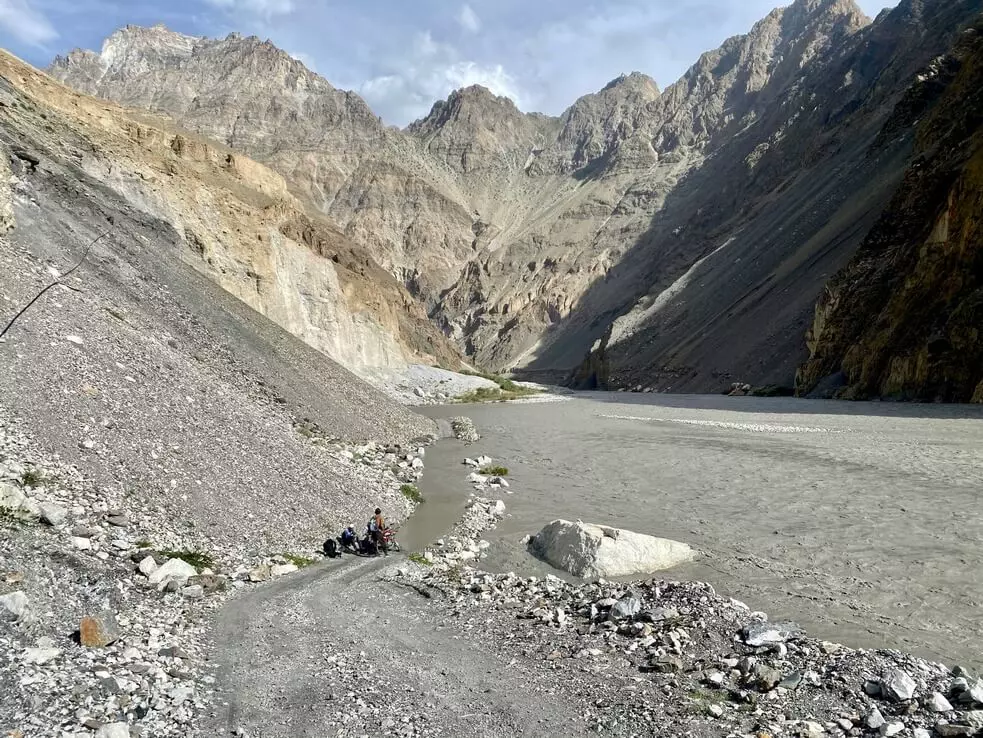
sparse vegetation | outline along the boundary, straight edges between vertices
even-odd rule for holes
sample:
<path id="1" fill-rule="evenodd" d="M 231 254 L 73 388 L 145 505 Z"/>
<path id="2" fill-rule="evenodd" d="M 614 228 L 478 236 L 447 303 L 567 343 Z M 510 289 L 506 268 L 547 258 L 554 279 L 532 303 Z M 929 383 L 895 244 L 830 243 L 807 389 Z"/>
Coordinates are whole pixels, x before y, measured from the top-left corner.
<path id="1" fill-rule="evenodd" d="M 0 508 L 0 527 L 9 528 L 21 527 L 27 524 L 28 520 L 16 510 L 14 510 L 7 508 Z"/>
<path id="2" fill-rule="evenodd" d="M 211 555 L 205 552 L 185 550 L 181 551 L 175 550 L 166 550 L 158 552 L 163 556 L 169 559 L 176 558 L 184 561 L 200 571 L 207 568 L 214 568 L 215 564 L 214 560 Z"/>
<path id="3" fill-rule="evenodd" d="M 481 387 L 456 397 L 455 402 L 465 404 L 495 402 L 501 402 L 539 394 L 539 390 L 533 388 L 520 386 L 509 380 L 503 380 L 515 389 L 505 389 L 500 386 L 496 388 L 488 387 Z"/>
<path id="4" fill-rule="evenodd" d="M 408 555 L 408 559 L 413 562 L 420 565 L 429 567 L 432 566 L 432 562 L 428 561 L 425 557 L 423 553 L 417 552 L 413 552 Z"/>
<path id="5" fill-rule="evenodd" d="M 145 539 L 137 540 L 134 545 L 139 549 L 146 548 L 153 548 L 153 544 L 149 540 Z"/>
<path id="6" fill-rule="evenodd" d="M 20 478 L 21 485 L 27 487 L 38 487 L 45 482 L 45 477 L 39 470 L 32 468 L 24 471 Z"/>
<path id="7" fill-rule="evenodd" d="M 480 469 L 480 473 L 487 476 L 494 476 L 503 477 L 508 475 L 509 471 L 507 467 L 493 465 L 489 465 Z"/>
<path id="8" fill-rule="evenodd" d="M 300 555 L 288 553 L 283 553 L 282 557 L 292 564 L 300 569 L 304 568 L 316 563 L 315 559 L 310 558 Z"/>
<path id="9" fill-rule="evenodd" d="M 414 503 L 419 504 L 423 503 L 424 499 L 418 487 L 412 484 L 404 484 L 400 487 L 400 491 L 406 499 Z"/>

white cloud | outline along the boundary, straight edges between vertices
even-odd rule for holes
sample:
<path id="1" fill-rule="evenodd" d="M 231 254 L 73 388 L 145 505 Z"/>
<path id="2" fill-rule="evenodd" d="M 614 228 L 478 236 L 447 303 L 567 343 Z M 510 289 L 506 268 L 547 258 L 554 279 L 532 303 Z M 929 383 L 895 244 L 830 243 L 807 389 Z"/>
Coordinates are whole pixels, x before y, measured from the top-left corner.
<path id="1" fill-rule="evenodd" d="M 436 42 L 428 30 L 417 35 L 406 52 L 389 60 L 385 72 L 355 86 L 358 92 L 363 96 L 376 113 L 388 121 L 403 125 L 426 115 L 436 100 L 446 98 L 453 90 L 474 85 L 482 85 L 496 95 L 508 97 L 521 108 L 528 100 L 521 86 L 502 64 L 492 62 L 484 63 L 465 58 L 455 46 Z"/>
<path id="2" fill-rule="evenodd" d="M 310 70 L 315 72 L 317 71 L 315 58 L 311 55 L 303 52 L 287 52 L 294 59 L 302 63 Z"/>
<path id="3" fill-rule="evenodd" d="M 477 33 L 481 28 L 481 23 L 480 19 L 470 5 L 465 4 L 461 8 L 457 18 L 459 23 L 463 29 L 471 33 Z"/>
<path id="4" fill-rule="evenodd" d="M 295 9 L 294 0 L 204 0 L 209 4 L 234 15 L 248 14 L 266 19 L 279 15 L 290 15 Z"/>
<path id="5" fill-rule="evenodd" d="M 26 0 L 0 0 L 0 27 L 20 41 L 33 46 L 40 46 L 59 37 L 58 33 L 46 17 L 41 13 L 31 7 Z"/>

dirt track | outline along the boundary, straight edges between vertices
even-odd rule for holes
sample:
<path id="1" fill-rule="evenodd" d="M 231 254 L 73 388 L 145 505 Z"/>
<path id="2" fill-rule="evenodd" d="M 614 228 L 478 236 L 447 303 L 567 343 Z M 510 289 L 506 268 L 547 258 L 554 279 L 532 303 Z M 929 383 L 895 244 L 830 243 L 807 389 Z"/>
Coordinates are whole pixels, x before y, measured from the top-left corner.
<path id="1" fill-rule="evenodd" d="M 418 590 L 383 579 L 386 569 L 403 558 L 393 555 L 388 559 L 346 559 L 325 563 L 251 591 L 227 606 L 215 626 L 214 645 L 221 664 L 219 677 L 229 705 L 203 724 L 204 735 L 245 735 L 264 738 L 350 735 L 501 736 L 540 734 L 579 736 L 589 734 L 575 703 L 568 700 L 550 673 L 531 664 L 508 660 L 487 647 L 469 639 L 452 623 L 442 622 L 443 608 L 428 606 L 429 598 L 443 597 L 439 590 Z"/>

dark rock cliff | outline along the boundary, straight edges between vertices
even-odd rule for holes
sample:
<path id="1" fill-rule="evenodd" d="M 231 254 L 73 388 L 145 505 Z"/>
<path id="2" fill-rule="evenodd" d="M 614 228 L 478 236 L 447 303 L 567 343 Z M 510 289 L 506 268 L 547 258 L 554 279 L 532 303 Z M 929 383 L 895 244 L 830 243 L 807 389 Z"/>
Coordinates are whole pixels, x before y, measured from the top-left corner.
<path id="1" fill-rule="evenodd" d="M 964 31 L 951 53 L 934 61 L 918 78 L 894 114 L 898 125 L 921 117 L 916 133 L 914 157 L 897 192 L 850 264 L 830 281 L 816 309 L 809 336 L 810 356 L 797 375 L 797 389 L 802 395 L 831 384 L 823 379 L 842 372 L 838 396 L 850 398 L 885 396 L 906 399 L 983 402 L 983 86 L 983 19 Z"/>

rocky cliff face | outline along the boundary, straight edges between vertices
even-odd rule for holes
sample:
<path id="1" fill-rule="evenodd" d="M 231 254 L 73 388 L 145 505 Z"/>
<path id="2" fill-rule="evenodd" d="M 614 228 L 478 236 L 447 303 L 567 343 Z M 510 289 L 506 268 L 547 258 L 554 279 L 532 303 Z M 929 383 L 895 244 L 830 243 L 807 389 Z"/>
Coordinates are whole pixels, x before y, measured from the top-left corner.
<path id="1" fill-rule="evenodd" d="M 895 195 L 850 264 L 830 281 L 817 307 L 809 337 L 810 357 L 798 374 L 798 391 L 850 397 L 889 396 L 910 399 L 983 402 L 983 157 L 983 21 L 965 30 L 951 53 L 937 59 L 918 76 L 890 122 L 897 128 L 918 119 L 913 158 Z"/>
<path id="2" fill-rule="evenodd" d="M 304 203 L 290 194 L 282 176 L 240 153 L 177 128 L 167 122 L 80 95 L 5 54 L 0 57 L 0 75 L 43 112 L 49 124 L 35 127 L 25 115 L 8 113 L 0 123 L 6 135 L 42 157 L 65 158 L 146 213 L 169 223 L 185 240 L 179 257 L 258 311 L 330 357 L 349 367 L 400 367 L 411 361 L 457 364 L 458 356 L 403 287 L 316 211 L 310 213 Z M 166 49 L 182 48 L 170 33 Z M 72 144 L 56 130 L 69 131 L 76 141 Z"/>
<path id="3" fill-rule="evenodd" d="M 311 203 L 412 292 L 446 334 L 485 367 L 565 377 L 577 366 L 583 383 L 601 386 L 713 391 L 735 380 L 791 385 L 796 366 L 805 358 L 804 332 L 827 279 L 847 263 L 899 183 L 912 146 L 912 122 L 885 128 L 916 71 L 947 49 L 959 27 L 980 10 L 980 0 L 910 0 L 871 23 L 851 0 L 798 0 L 700 59 L 683 78 L 663 91 L 644 74 L 630 74 L 579 100 L 559 118 L 520 113 L 511 102 L 480 88 L 461 89 L 403 132 L 384 128 L 357 96 L 337 90 L 273 47 L 255 38 L 191 39 L 160 29 L 123 29 L 108 40 L 100 53 L 77 52 L 52 64 L 51 73 L 84 91 L 172 115 L 184 125 L 242 150 L 281 173 L 297 196 Z M 249 97 L 228 92 L 248 86 Z"/>

